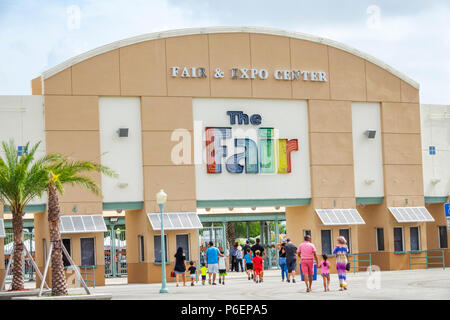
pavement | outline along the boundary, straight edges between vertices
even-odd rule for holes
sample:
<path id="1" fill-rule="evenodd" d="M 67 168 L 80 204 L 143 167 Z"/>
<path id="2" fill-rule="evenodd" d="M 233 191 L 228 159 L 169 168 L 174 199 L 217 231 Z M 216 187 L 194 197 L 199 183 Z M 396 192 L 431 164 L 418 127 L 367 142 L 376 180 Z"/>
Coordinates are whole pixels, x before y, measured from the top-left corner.
<path id="1" fill-rule="evenodd" d="M 312 292 L 306 292 L 304 283 L 300 281 L 300 276 L 296 277 L 297 283 L 281 282 L 280 270 L 266 270 L 263 283 L 256 283 L 249 281 L 244 273 L 229 272 L 224 285 L 202 285 L 200 281 L 192 288 L 188 282 L 185 286 L 176 287 L 174 282 L 169 282 L 167 286 L 169 293 L 160 295 L 161 284 L 127 284 L 127 278 L 106 279 L 106 286 L 102 287 L 91 288 L 92 292 L 98 294 L 111 294 L 113 300 L 164 300 L 168 299 L 177 300 L 268 300 L 287 299 L 292 300 L 305 299 L 327 299 L 331 300 L 352 299 L 366 299 L 375 300 L 379 299 L 396 300 L 404 299 L 409 300 L 435 299 L 444 300 L 450 300 L 450 269 L 426 269 L 422 270 L 411 270 L 374 272 L 370 275 L 365 272 L 347 274 L 348 290 L 340 292 L 337 275 L 331 274 L 330 292 L 324 292 L 322 279 L 319 274 L 317 281 L 313 281 Z M 71 289 L 70 293 L 83 292 L 83 289 Z M 33 282 L 27 282 L 26 287 L 32 287 Z"/>
<path id="2" fill-rule="evenodd" d="M 185 287 L 177 287 L 171 282 L 167 284 L 169 294 L 159 294 L 160 284 L 126 284 L 126 278 L 108 279 L 106 286 L 93 288 L 93 292 L 100 294 L 112 294 L 114 300 L 141 299 L 208 300 L 258 300 L 289 299 L 293 300 L 302 299 L 386 299 L 390 300 L 407 299 L 450 299 L 450 269 L 428 269 L 424 270 L 412 270 L 373 272 L 371 276 L 365 272 L 347 274 L 348 290 L 340 292 L 337 275 L 331 274 L 330 292 L 323 292 L 323 284 L 320 274 L 318 280 L 313 282 L 312 292 L 307 293 L 303 282 L 297 277 L 297 283 L 281 282 L 280 270 L 271 270 L 265 271 L 264 282 L 258 284 L 248 280 L 246 274 L 231 272 L 227 278 L 224 285 L 208 285 L 202 286 L 200 282 L 193 287 L 189 284 Z"/>

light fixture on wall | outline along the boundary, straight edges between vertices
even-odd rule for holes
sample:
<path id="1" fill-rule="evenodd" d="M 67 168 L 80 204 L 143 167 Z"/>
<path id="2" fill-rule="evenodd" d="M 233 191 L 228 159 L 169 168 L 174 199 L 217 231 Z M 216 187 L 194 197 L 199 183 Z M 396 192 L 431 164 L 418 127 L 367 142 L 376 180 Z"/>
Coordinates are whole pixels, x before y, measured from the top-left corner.
<path id="1" fill-rule="evenodd" d="M 118 187 L 122 189 L 127 187 L 128 185 L 129 184 L 124 182 L 120 182 L 116 185 L 118 185 Z"/>
<path id="2" fill-rule="evenodd" d="M 374 139 L 376 135 L 376 130 L 367 130 L 364 132 L 364 136 L 365 135 L 370 139 Z"/>
<path id="3" fill-rule="evenodd" d="M 366 179 L 365 182 L 365 184 L 370 185 L 374 183 L 376 181 L 373 179 Z"/>
<path id="4" fill-rule="evenodd" d="M 437 178 L 433 178 L 432 180 L 431 178 L 431 183 L 434 185 L 438 184 L 441 180 Z"/>
<path id="5" fill-rule="evenodd" d="M 129 128 L 123 127 L 122 127 L 117 130 L 117 135 L 118 133 L 119 138 L 126 137 L 128 137 L 129 133 Z"/>
<path id="6" fill-rule="evenodd" d="M 227 208 L 230 210 L 228 211 L 233 211 L 235 209 L 232 207 Z"/>

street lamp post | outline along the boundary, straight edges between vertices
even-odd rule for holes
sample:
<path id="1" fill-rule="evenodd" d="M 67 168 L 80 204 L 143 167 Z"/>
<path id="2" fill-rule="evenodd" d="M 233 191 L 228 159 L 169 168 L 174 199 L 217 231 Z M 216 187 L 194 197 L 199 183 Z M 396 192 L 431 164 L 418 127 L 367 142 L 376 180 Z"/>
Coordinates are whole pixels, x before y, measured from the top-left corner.
<path id="1" fill-rule="evenodd" d="M 118 259 L 117 266 L 117 276 L 121 277 L 121 251 L 120 238 L 121 232 L 120 228 L 117 228 L 116 231 L 116 237 L 118 240 L 118 249 L 116 254 Z"/>
<path id="2" fill-rule="evenodd" d="M 166 286 L 166 266 L 165 251 L 164 230 L 163 209 L 167 199 L 167 194 L 161 189 L 156 195 L 156 197 L 157 203 L 160 209 L 161 217 L 161 250 L 162 272 L 162 286 L 160 290 L 160 293 L 168 293 L 168 290 Z"/>

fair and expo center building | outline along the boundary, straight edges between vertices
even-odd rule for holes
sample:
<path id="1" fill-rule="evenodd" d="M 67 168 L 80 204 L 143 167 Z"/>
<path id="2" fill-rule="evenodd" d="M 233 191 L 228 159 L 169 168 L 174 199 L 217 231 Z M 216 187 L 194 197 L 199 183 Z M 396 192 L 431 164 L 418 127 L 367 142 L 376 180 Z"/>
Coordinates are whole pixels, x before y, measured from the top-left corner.
<path id="1" fill-rule="evenodd" d="M 169 196 L 163 211 L 168 212 L 165 231 L 169 258 L 172 262 L 177 246 L 183 241 L 192 261 L 199 260 L 199 230 L 202 224 L 229 221 L 259 221 L 270 215 L 270 220 L 286 221 L 287 236 L 298 244 L 306 233 L 310 233 L 319 253 L 329 253 L 338 235 L 344 235 L 349 241 L 352 253 L 372 253 L 372 263 L 384 270 L 408 269 L 409 252 L 441 248 L 447 239 L 444 205 L 448 197 L 450 148 L 430 156 L 428 146 L 434 142 L 422 139 L 446 139 L 441 145 L 448 144 L 448 136 L 423 132 L 441 122 L 441 130 L 448 130 L 448 120 L 431 120 L 421 115 L 429 107 L 419 105 L 419 84 L 379 60 L 340 43 L 308 35 L 265 28 L 225 27 L 178 30 L 149 34 L 112 43 L 77 56 L 47 71 L 32 81 L 33 96 L 0 96 L 1 140 L 14 138 L 17 144 L 42 141 L 38 154 L 59 152 L 76 159 L 94 161 L 110 167 L 120 175 L 117 179 L 92 175 L 103 191 L 103 198 L 77 187 L 68 187 L 61 199 L 63 238 L 71 238 L 71 254 L 76 264 L 82 264 L 82 239 L 93 238 L 96 285 L 104 285 L 104 229 L 89 224 L 106 210 L 124 210 L 126 227 L 128 283 L 160 282 L 161 278 L 159 212 L 155 194 L 162 188 Z M 38 199 L 28 208 L 34 215 L 36 261 L 42 271 L 49 244 L 49 235 L 45 199 Z"/>

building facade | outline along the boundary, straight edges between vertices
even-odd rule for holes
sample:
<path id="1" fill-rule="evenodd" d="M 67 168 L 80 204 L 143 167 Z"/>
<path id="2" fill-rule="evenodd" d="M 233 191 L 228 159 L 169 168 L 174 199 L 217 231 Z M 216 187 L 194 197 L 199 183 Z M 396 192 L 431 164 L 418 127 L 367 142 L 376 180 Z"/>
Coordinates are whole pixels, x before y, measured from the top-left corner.
<path id="1" fill-rule="evenodd" d="M 170 31 L 140 36 L 101 47 L 71 59 L 47 71 L 32 81 L 33 97 L 1 97 L 1 111 L 8 115 L 1 130 L 2 140 L 11 137 L 18 143 L 43 141 L 39 153 L 61 152 L 75 159 L 96 161 L 110 167 L 120 174 L 118 180 L 92 175 L 102 189 L 103 197 L 97 197 L 79 188 L 68 187 L 61 199 L 62 214 L 68 216 L 101 214 L 106 210 L 125 211 L 126 223 L 128 283 L 158 282 L 161 278 L 160 230 L 150 214 L 159 212 L 155 199 L 155 193 L 164 188 L 169 197 L 164 211 L 178 214 L 168 218 L 167 243 L 169 261 L 181 244 L 189 253 L 189 259 L 199 261 L 199 233 L 194 221 L 198 215 L 202 221 L 220 221 L 225 215 L 215 214 L 213 209 L 225 209 L 228 218 L 239 220 L 246 208 L 283 207 L 288 237 L 298 244 L 306 233 L 310 233 L 319 252 L 329 253 L 338 234 L 348 238 L 352 253 L 371 253 L 373 263 L 385 270 L 408 269 L 408 252 L 441 248 L 448 235 L 443 208 L 449 193 L 449 107 L 420 106 L 418 84 L 379 60 L 336 42 L 303 34 L 262 28 L 205 28 Z M 85 250 L 81 247 L 94 244 L 95 275 L 99 285 L 104 283 L 103 232 L 65 233 L 75 263 L 82 264 Z M 34 213 L 36 240 L 36 260 L 39 268 L 44 268 L 49 239 L 45 201 L 38 198 L 28 210 Z M 248 220 L 252 214 L 250 210 L 245 215 Z"/>

